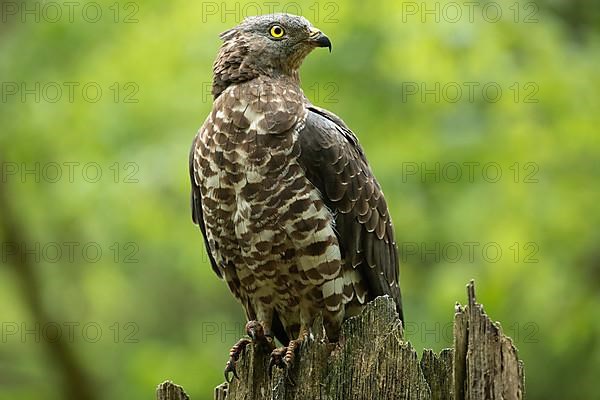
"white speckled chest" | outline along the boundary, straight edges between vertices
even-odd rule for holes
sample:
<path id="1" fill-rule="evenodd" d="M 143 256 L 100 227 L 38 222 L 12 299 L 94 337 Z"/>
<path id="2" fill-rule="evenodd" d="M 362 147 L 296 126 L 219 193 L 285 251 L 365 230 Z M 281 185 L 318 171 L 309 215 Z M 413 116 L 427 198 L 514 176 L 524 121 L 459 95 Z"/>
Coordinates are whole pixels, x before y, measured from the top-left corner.
<path id="1" fill-rule="evenodd" d="M 299 88 L 278 86 L 273 82 L 257 80 L 228 88 L 215 102 L 212 112 L 200 130 L 198 147 L 194 159 L 198 174 L 198 184 L 202 192 L 204 221 L 210 249 L 230 288 L 238 298 L 257 314 L 248 317 L 269 321 L 273 311 L 277 311 L 289 335 L 295 336 L 303 315 L 313 315 L 324 307 L 333 313 L 341 313 L 343 283 L 340 251 L 334 231 L 332 215 L 297 161 L 300 149 L 297 145 L 297 137 L 306 116 L 305 99 Z"/>

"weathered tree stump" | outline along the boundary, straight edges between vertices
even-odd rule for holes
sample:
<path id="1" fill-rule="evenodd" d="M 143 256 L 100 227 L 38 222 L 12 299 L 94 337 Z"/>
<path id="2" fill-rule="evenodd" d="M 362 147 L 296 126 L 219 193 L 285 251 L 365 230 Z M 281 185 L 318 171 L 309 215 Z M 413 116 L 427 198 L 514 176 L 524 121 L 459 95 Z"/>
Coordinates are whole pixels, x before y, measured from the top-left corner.
<path id="1" fill-rule="evenodd" d="M 179 386 L 174 384 L 170 381 L 165 381 L 157 387 L 156 393 L 157 397 L 157 400 L 189 400 L 189 396 L 185 392 L 183 388 Z"/>
<path id="2" fill-rule="evenodd" d="M 425 350 L 420 361 L 411 344 L 403 339 L 402 329 L 392 298 L 381 297 L 370 303 L 360 315 L 345 321 L 338 343 L 329 344 L 323 334 L 322 321 L 318 320 L 313 328 L 314 338 L 301 346 L 294 367 L 287 372 L 275 368 L 272 377 L 268 376 L 269 355 L 249 345 L 243 352 L 237 365 L 239 377 L 230 384 L 224 383 L 215 388 L 214 400 L 304 400 L 308 399 L 341 400 L 403 399 L 418 400 L 521 400 L 524 393 L 524 369 L 510 338 L 504 335 L 499 324 L 491 321 L 480 304 L 476 303 L 474 285 L 472 280 L 467 286 L 468 302 L 466 306 L 456 305 L 454 320 L 454 349 L 443 349 L 439 355 L 430 350 Z M 189 399 L 181 388 L 166 381 L 157 390 L 157 399 Z"/>

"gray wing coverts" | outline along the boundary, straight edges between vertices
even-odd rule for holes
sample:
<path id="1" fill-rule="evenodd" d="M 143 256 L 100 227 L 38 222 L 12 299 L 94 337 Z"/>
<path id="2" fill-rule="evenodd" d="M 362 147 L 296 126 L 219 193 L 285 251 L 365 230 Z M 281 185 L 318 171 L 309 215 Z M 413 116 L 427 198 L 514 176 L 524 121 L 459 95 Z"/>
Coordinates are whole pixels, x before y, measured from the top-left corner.
<path id="1" fill-rule="evenodd" d="M 389 295 L 395 300 L 399 316 L 403 320 L 400 290 L 398 281 L 399 263 L 391 219 L 381 188 L 372 173 L 356 137 L 339 117 L 325 110 L 310 106 L 305 126 L 300 132 L 298 140 L 301 148 L 300 162 L 308 178 L 321 193 L 326 204 L 335 215 L 336 233 L 344 260 L 358 270 L 367 282 L 369 300 L 381 295 Z"/>

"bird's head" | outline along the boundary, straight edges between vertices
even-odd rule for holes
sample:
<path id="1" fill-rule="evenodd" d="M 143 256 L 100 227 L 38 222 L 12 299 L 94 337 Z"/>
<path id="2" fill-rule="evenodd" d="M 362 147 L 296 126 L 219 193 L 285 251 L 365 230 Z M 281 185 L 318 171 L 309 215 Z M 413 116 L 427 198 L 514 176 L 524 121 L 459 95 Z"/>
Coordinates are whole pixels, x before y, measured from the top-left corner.
<path id="1" fill-rule="evenodd" d="M 237 83 L 252 79 L 260 75 L 275 76 L 285 75 L 297 78 L 297 72 L 304 58 L 316 47 L 328 47 L 331 52 L 331 43 L 328 37 L 315 27 L 304 17 L 288 14 L 270 14 L 266 15 L 249 17 L 237 26 L 221 34 L 220 38 L 224 41 L 213 67 L 214 74 L 213 93 L 216 98 L 229 84 Z"/>

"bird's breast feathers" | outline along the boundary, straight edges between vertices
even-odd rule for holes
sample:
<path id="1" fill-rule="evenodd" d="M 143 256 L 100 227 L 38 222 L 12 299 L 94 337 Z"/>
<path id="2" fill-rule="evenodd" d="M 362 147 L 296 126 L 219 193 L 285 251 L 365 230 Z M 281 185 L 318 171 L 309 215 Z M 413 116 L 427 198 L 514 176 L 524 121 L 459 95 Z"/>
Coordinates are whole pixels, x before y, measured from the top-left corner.
<path id="1" fill-rule="evenodd" d="M 203 158 L 196 163 L 200 166 L 198 174 L 203 197 L 210 199 L 203 206 L 209 241 L 217 243 L 237 243 L 237 248 L 217 245 L 218 258 L 236 253 L 247 268 L 266 279 L 274 260 L 280 265 L 286 254 L 294 254 L 293 260 L 289 260 L 301 273 L 297 276 L 299 287 L 316 288 L 326 284 L 320 290 L 326 306 L 333 311 L 339 309 L 345 286 L 341 271 L 341 255 L 334 229 L 334 217 L 325 205 L 318 190 L 312 185 L 298 161 L 299 149 L 297 138 L 307 114 L 306 100 L 301 90 L 291 85 L 277 85 L 272 82 L 255 82 L 231 87 L 224 91 L 214 104 L 213 111 L 202 128 L 195 157 Z"/>

